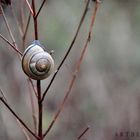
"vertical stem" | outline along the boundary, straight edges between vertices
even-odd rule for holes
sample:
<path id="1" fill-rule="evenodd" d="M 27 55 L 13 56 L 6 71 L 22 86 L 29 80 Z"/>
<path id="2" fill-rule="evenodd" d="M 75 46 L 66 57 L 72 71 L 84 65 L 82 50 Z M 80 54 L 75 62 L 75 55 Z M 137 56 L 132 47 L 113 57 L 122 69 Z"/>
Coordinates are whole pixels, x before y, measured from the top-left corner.
<path id="1" fill-rule="evenodd" d="M 42 99 L 41 94 L 41 81 L 39 80 L 37 80 L 37 85 L 38 99 L 38 138 L 39 136 L 40 140 L 43 140 L 43 136 L 41 135 L 43 135 L 42 132 L 42 116 L 43 112 L 42 107 L 41 97 Z M 32 0 L 32 6 L 34 15 L 33 18 L 34 22 L 34 26 L 35 40 L 38 40 L 38 25 L 37 18 L 35 18 L 36 14 L 35 4 L 35 0 Z"/>
<path id="2" fill-rule="evenodd" d="M 32 4 L 34 15 L 33 17 L 34 21 L 34 28 L 35 32 L 34 30 L 35 34 L 35 39 L 38 40 L 38 25 L 37 18 L 35 18 L 36 15 L 35 2 L 36 1 L 32 0 Z"/>
<path id="3" fill-rule="evenodd" d="M 40 137 L 40 140 L 43 140 L 42 131 L 42 115 L 43 113 L 42 108 L 41 95 L 41 88 L 40 84 L 41 86 L 41 81 L 39 80 L 37 80 L 37 85 L 38 99 L 38 137 Z"/>

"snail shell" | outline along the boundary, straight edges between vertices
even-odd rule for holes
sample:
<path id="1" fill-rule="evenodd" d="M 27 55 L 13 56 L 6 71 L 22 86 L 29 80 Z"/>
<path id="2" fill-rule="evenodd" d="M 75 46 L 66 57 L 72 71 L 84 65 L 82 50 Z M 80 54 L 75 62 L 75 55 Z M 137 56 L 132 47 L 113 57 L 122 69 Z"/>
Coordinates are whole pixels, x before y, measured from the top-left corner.
<path id="1" fill-rule="evenodd" d="M 54 61 L 52 57 L 48 52 L 44 51 L 44 48 L 43 47 L 38 40 L 36 40 L 24 51 L 22 59 L 22 66 L 23 70 L 27 76 L 28 76 L 33 79 L 38 80 L 42 80 L 48 77 L 53 72 L 54 66 Z"/>

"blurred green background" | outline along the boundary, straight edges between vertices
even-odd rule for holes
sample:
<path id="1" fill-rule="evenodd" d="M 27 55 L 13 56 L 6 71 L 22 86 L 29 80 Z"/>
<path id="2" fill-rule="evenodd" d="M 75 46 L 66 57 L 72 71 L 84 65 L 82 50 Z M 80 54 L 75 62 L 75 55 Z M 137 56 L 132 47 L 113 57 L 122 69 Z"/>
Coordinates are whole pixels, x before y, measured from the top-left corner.
<path id="1" fill-rule="evenodd" d="M 75 84 L 62 112 L 48 136 L 47 135 L 46 140 L 74 140 L 89 125 L 90 129 L 82 140 L 139 140 L 139 137 L 121 137 L 115 136 L 116 133 L 129 131 L 130 132 L 139 132 L 140 136 L 140 0 L 105 0 L 100 5 L 99 11 L 98 11 L 92 37 L 87 51 Z M 47 0 L 47 1 L 40 14 L 38 19 L 39 29 L 39 40 L 46 47 L 48 51 L 54 50 L 55 67 L 57 68 L 71 42 L 76 30 L 85 5 L 85 0 Z M 22 71 L 20 60 L 14 51 L 0 38 L 0 86 L 8 100 L 9 104 L 33 130 L 32 112 L 31 110 L 30 95 L 30 90 L 26 75 Z M 92 12 L 93 2 L 91 2 L 88 13 L 75 44 L 70 54 L 62 68 L 58 74 L 55 81 L 45 99 L 44 106 L 44 120 L 43 125 L 45 130 L 51 121 L 53 116 L 57 109 L 65 94 L 76 63 L 81 51 L 88 33 L 89 25 Z M 0 103 L 0 140 L 26 140 L 18 124 L 15 119 L 7 109 Z M 19 32 L 17 24 L 11 10 L 10 6 L 5 9 L 5 13 L 19 48 L 19 49 L 23 51 L 22 44 L 22 39 Z M 23 0 L 13 0 L 12 5 L 15 15 L 21 24 L 21 16 L 19 11 L 21 4 L 25 14 L 24 18 L 25 18 L 24 24 L 26 24 L 29 12 Z M 33 22 L 31 21 L 29 30 L 26 39 L 26 46 L 30 45 L 34 38 Z M 0 15 L 0 33 L 10 40 L 3 18 Z M 49 82 L 50 78 L 42 81 L 42 91 L 44 91 Z M 37 0 L 37 9 L 41 5 L 41 0 Z"/>

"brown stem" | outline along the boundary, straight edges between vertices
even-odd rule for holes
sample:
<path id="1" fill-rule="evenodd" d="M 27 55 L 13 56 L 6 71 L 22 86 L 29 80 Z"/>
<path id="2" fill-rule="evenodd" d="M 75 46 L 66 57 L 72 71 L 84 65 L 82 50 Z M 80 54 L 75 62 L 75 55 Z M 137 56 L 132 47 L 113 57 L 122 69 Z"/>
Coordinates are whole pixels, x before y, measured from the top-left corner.
<path id="1" fill-rule="evenodd" d="M 42 117 L 43 111 L 41 99 L 42 98 L 41 95 L 41 81 L 39 80 L 37 80 L 37 86 L 38 100 L 38 138 L 39 136 L 40 140 L 43 140 L 42 129 Z M 36 13 L 35 4 L 35 0 L 32 0 L 32 5 L 34 14 L 33 18 L 34 22 L 34 28 L 35 36 L 35 40 L 38 40 L 38 25 L 37 18 L 35 18 Z"/>
<path id="2" fill-rule="evenodd" d="M 32 9 L 30 4 L 28 0 L 25 0 L 26 3 L 32 15 L 34 16 L 34 10 Z"/>
<path id="3" fill-rule="evenodd" d="M 24 32 L 24 22 L 25 24 L 24 19 L 24 13 L 23 15 L 24 12 L 23 1 L 21 1 L 20 6 L 20 12 L 19 10 L 20 15 L 21 19 L 20 17 L 21 20 L 20 21 L 22 32 L 23 34 Z"/>
<path id="4" fill-rule="evenodd" d="M 22 124 L 16 119 L 18 124 L 21 129 L 27 140 L 31 140 L 28 134 Z"/>
<path id="5" fill-rule="evenodd" d="M 40 138 L 40 140 L 43 140 L 42 133 L 42 113 L 43 115 L 42 106 L 42 102 L 40 102 L 41 98 L 41 85 L 40 87 L 41 83 L 40 82 L 42 81 L 38 80 L 37 81 L 37 85 L 38 99 L 38 135 Z"/>
<path id="6" fill-rule="evenodd" d="M 30 12 L 27 20 L 27 24 L 26 24 L 24 33 L 23 37 L 24 41 L 25 41 L 27 33 L 28 30 L 31 17 L 31 13 Z"/>
<path id="7" fill-rule="evenodd" d="M 25 42 L 27 34 L 29 27 L 29 25 L 31 17 L 31 13 L 30 12 L 27 20 L 27 23 L 25 27 L 25 30 L 22 37 L 22 42 L 23 44 L 22 45 L 24 51 L 25 48 Z"/>
<path id="8" fill-rule="evenodd" d="M 35 6 L 35 2 L 36 1 L 32 0 L 32 5 L 34 14 L 33 18 L 34 22 L 34 29 L 35 35 L 35 39 L 38 40 L 38 27 L 37 18 L 35 18 L 36 12 Z"/>
<path id="9" fill-rule="evenodd" d="M 22 56 L 22 53 L 12 44 L 2 35 L 0 33 L 0 38 L 1 38 L 13 48 L 18 54 Z"/>
<path id="10" fill-rule="evenodd" d="M 89 129 L 89 127 L 88 127 L 78 136 L 77 140 L 79 140 L 86 134 Z"/>
<path id="11" fill-rule="evenodd" d="M 32 112 L 32 115 L 34 127 L 35 132 L 34 130 L 35 134 L 37 134 L 37 119 L 35 109 L 34 99 L 33 96 L 30 85 L 30 81 L 28 81 L 29 89 L 30 99 Z"/>
<path id="12" fill-rule="evenodd" d="M 6 109 L 10 109 L 9 110 L 21 124 L 29 131 L 27 132 L 31 132 L 29 133 L 33 135 L 31 136 L 33 136 L 39 140 L 40 140 L 39 137 L 34 134 L 34 132 L 32 132 L 32 131 L 21 119 L 13 110 L 6 102 L 2 97 L 0 97 L 0 101 L 8 108 Z"/>
<path id="13" fill-rule="evenodd" d="M 43 101 L 46 95 L 54 80 L 57 74 L 65 61 L 71 50 L 74 45 L 75 42 L 79 33 L 81 27 L 83 23 L 86 16 L 86 12 L 87 13 L 90 0 L 88 0 L 86 4 L 85 9 L 80 20 L 80 22 L 77 29 L 73 39 L 66 53 L 58 67 L 51 80 L 48 86 L 44 92 L 42 98 L 41 102 L 42 101 Z"/>
<path id="14" fill-rule="evenodd" d="M 30 78 L 28 79 L 31 85 L 33 90 L 36 97 L 38 97 L 37 92 L 34 86 L 33 82 Z"/>
<path id="15" fill-rule="evenodd" d="M 35 18 L 37 18 L 41 11 L 46 1 L 47 0 L 43 0 L 43 1 L 36 15 L 35 14 Z"/>
<path id="16" fill-rule="evenodd" d="M 7 19 L 4 12 L 3 8 L 0 3 L 0 6 L 4 20 L 8 31 L 13 42 L 13 46 L 14 45 L 16 49 L 18 48 L 13 34 L 12 33 L 12 32 Z M 18 52 L 19 57 L 21 58 L 19 54 Z"/>
<path id="17" fill-rule="evenodd" d="M 11 5 L 11 10 L 14 18 L 17 25 L 17 27 L 19 30 L 21 36 L 23 36 L 23 31 L 16 16 L 15 12 L 13 7 Z"/>
<path id="18" fill-rule="evenodd" d="M 28 133 L 27 133 L 25 129 L 19 121 L 17 118 L 16 120 L 19 125 L 19 126 L 21 129 L 23 133 L 27 139 L 27 140 L 31 140 Z M 5 96 L 1 88 L 0 87 L 0 92 L 2 96 L 1 98 L 3 98 L 8 105 L 8 103 L 7 98 Z"/>
<path id="19" fill-rule="evenodd" d="M 69 96 L 71 91 L 76 79 L 77 75 L 79 71 L 80 67 L 81 64 L 85 53 L 89 42 L 90 41 L 91 33 L 93 26 L 95 22 L 95 19 L 98 7 L 98 2 L 96 2 L 95 9 L 94 7 L 93 12 L 90 26 L 89 31 L 89 33 L 84 46 L 80 56 L 76 65 L 74 72 L 70 81 L 70 83 L 68 87 L 68 89 L 62 101 L 58 110 L 54 116 L 54 117 L 48 128 L 45 132 L 43 136 L 44 137 L 48 134 L 56 121 L 61 112 L 63 108 L 65 103 Z"/>

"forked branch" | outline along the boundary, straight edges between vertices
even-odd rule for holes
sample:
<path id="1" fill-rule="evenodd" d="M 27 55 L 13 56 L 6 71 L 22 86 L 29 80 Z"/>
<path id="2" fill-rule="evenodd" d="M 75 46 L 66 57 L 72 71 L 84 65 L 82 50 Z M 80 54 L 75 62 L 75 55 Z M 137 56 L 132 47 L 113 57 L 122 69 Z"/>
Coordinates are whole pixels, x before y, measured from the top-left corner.
<path id="1" fill-rule="evenodd" d="M 57 74 L 64 63 L 66 59 L 71 51 L 71 50 L 73 47 L 78 35 L 80 30 L 85 18 L 87 13 L 90 0 L 87 0 L 87 2 L 83 13 L 81 18 L 77 29 L 73 39 L 66 53 L 58 67 L 51 80 L 49 84 L 43 94 L 41 102 L 42 101 L 43 101 L 47 93 L 53 82 L 54 81 Z"/>
<path id="2" fill-rule="evenodd" d="M 63 108 L 65 103 L 69 96 L 71 91 L 76 79 L 78 73 L 80 68 L 80 66 L 82 62 L 83 58 L 88 46 L 88 44 L 90 41 L 92 30 L 93 26 L 95 22 L 95 19 L 99 4 L 96 0 L 95 8 L 93 8 L 93 14 L 92 14 L 90 26 L 88 35 L 85 43 L 80 56 L 77 63 L 76 62 L 76 66 L 73 74 L 69 84 L 68 89 L 62 101 L 58 110 L 54 116 L 53 119 L 48 128 L 45 132 L 43 136 L 45 137 L 50 131 L 57 119 L 61 112 Z"/>
<path id="3" fill-rule="evenodd" d="M 36 19 L 39 15 L 46 1 L 47 0 L 43 0 L 43 1 L 36 15 L 35 16 Z"/>
<path id="4" fill-rule="evenodd" d="M 28 0 L 25 0 L 26 3 L 32 15 L 34 16 L 35 14 Z"/>
<path id="5" fill-rule="evenodd" d="M 26 128 L 29 133 L 33 136 L 39 140 L 39 137 L 34 134 L 34 132 L 32 132 L 32 131 L 23 121 L 22 119 L 21 121 L 21 119 L 13 110 L 1 96 L 0 99 L 0 100 L 7 108 L 13 115 L 24 127 L 25 128 Z"/>

